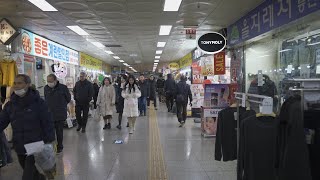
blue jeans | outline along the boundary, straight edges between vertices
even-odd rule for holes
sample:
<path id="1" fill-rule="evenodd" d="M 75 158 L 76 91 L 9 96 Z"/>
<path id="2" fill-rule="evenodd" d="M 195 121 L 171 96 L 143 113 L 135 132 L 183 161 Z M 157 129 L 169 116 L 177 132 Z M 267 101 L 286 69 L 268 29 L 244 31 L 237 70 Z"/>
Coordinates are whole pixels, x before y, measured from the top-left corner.
<path id="1" fill-rule="evenodd" d="M 138 105 L 140 113 L 141 115 L 142 113 L 146 114 L 146 110 L 147 98 L 145 97 L 140 97 L 138 100 Z"/>

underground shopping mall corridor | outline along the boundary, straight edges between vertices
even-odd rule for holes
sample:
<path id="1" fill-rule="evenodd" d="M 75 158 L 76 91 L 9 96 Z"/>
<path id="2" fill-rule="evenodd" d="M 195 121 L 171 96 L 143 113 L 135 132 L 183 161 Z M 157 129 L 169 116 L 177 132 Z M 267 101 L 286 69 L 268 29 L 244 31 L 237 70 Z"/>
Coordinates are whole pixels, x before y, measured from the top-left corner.
<path id="1" fill-rule="evenodd" d="M 184 128 L 179 128 L 176 116 L 172 113 L 168 113 L 163 104 L 158 111 L 150 110 L 147 117 L 139 117 L 137 120 L 137 127 L 134 135 L 129 135 L 126 127 L 125 129 L 126 119 L 123 123 L 123 129 L 120 131 L 115 128 L 116 122 L 114 118 L 111 130 L 106 131 L 102 130 L 103 123 L 92 119 L 89 120 L 87 134 L 77 133 L 75 128 L 65 130 L 64 142 L 65 146 L 63 154 L 57 156 L 57 175 L 56 180 L 152 180 L 163 180 L 167 179 L 174 180 L 236 180 L 236 167 L 235 163 L 223 163 L 214 160 L 214 150 L 215 138 L 202 138 L 200 127 L 194 124 L 193 119 L 189 119 Z M 0 180 L 20 180 L 22 171 L 17 162 L 16 162 L 1 170 Z M 114 140 L 123 140 L 125 144 L 114 144 Z"/>

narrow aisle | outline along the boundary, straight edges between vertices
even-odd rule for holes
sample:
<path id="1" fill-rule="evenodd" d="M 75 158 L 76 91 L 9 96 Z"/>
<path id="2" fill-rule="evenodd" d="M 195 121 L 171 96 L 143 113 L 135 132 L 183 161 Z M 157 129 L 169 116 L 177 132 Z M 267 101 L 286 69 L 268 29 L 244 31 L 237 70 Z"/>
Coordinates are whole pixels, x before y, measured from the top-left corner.
<path id="1" fill-rule="evenodd" d="M 163 147 L 164 156 L 166 163 L 168 174 L 168 178 L 171 180 L 236 180 L 236 162 L 219 162 L 214 160 L 215 138 L 202 138 L 201 133 L 200 124 L 195 124 L 191 118 L 187 119 L 187 122 L 183 128 L 178 128 L 179 124 L 177 120 L 176 115 L 172 113 L 168 113 L 163 104 L 157 112 L 158 116 L 157 120 L 159 125 L 161 143 Z"/>

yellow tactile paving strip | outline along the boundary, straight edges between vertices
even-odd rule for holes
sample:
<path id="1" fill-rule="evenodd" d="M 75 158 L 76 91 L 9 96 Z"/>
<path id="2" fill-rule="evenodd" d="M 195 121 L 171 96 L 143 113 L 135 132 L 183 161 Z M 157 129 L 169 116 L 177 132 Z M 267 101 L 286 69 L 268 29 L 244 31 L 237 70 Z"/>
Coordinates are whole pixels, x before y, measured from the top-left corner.
<path id="1" fill-rule="evenodd" d="M 168 179 L 165 162 L 164 159 L 163 152 L 161 144 L 159 130 L 156 111 L 152 108 L 150 108 L 149 123 L 149 159 L 148 164 L 149 162 L 148 170 L 149 174 L 148 176 L 148 180 L 168 180 Z"/>

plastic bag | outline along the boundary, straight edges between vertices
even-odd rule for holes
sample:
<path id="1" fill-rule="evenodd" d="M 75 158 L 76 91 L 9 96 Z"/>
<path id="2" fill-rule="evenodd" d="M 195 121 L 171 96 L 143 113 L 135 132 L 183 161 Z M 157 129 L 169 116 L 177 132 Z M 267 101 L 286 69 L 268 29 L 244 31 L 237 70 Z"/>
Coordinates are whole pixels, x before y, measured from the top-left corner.
<path id="1" fill-rule="evenodd" d="M 44 143 L 43 148 L 40 152 L 34 154 L 35 162 L 38 166 L 44 172 L 48 172 L 53 170 L 54 168 L 55 170 L 55 155 L 54 148 L 52 144 L 45 144 Z"/>

